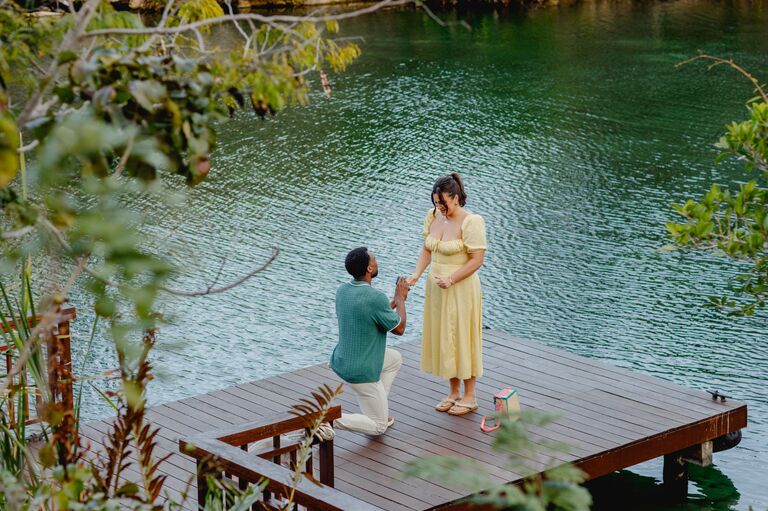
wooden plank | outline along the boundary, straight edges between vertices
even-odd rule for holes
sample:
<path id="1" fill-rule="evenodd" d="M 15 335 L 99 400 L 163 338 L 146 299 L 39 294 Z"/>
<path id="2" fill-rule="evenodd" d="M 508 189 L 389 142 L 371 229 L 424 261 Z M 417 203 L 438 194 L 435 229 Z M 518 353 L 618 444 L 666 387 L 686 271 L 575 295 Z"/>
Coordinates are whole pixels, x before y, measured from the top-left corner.
<path id="1" fill-rule="evenodd" d="M 588 367 L 595 374 L 608 375 L 618 381 L 627 381 L 634 382 L 636 386 L 655 394 L 666 395 L 660 392 L 662 388 L 670 396 L 684 396 L 696 398 L 707 396 L 707 392 L 691 389 L 667 380 L 640 372 L 618 367 L 602 361 L 577 355 L 561 349 L 548 346 L 544 344 L 518 338 L 505 333 L 489 329 L 484 335 L 485 340 L 503 347 L 512 342 L 516 343 L 515 348 L 521 351 L 529 350 L 538 353 L 545 353 L 554 360 L 558 360 L 576 369 L 582 368 L 586 371 Z M 707 401 L 713 405 L 718 404 L 711 400 Z M 701 410 L 706 413 L 710 408 Z M 685 406 L 685 402 L 679 403 Z"/>
<path id="2" fill-rule="evenodd" d="M 655 414 L 669 414 L 674 407 L 673 415 L 666 417 L 681 421 L 701 418 L 702 413 L 711 413 L 716 408 L 712 407 L 710 399 L 701 399 L 708 394 L 702 392 L 695 394 L 696 400 L 691 403 L 690 394 L 686 394 L 684 399 L 664 394 L 657 390 L 648 390 L 631 379 L 605 376 L 605 371 L 591 373 L 583 369 L 590 366 L 582 361 L 575 362 L 571 357 L 553 362 L 546 353 L 543 354 L 531 351 L 532 355 L 536 355 L 535 360 L 530 362 L 536 368 L 530 368 L 523 364 L 517 364 L 510 368 L 506 368 L 507 372 L 528 374 L 537 382 L 557 382 L 561 389 L 570 384 L 580 384 L 581 390 L 622 388 L 622 395 L 638 396 L 638 402 L 645 403 L 654 402 L 657 409 Z M 517 349 L 495 344 L 491 349 L 491 357 L 509 358 L 518 353 Z M 492 367 L 487 372 L 501 372 Z"/>
<path id="3" fill-rule="evenodd" d="M 747 406 L 735 401 L 712 402 L 706 393 L 541 344 L 515 338 L 501 332 L 485 331 L 486 372 L 478 382 L 478 396 L 489 396 L 502 386 L 511 385 L 519 389 L 523 407 L 557 413 L 558 417 L 543 427 L 528 426 L 530 435 L 540 446 L 553 440 L 569 443 L 569 452 L 557 454 L 556 461 L 573 461 L 593 477 L 655 457 L 672 453 L 746 426 Z M 481 398 L 479 412 L 458 418 L 434 411 L 434 404 L 448 392 L 447 383 L 419 370 L 419 342 L 398 344 L 405 361 L 390 395 L 390 409 L 397 422 L 386 434 L 375 438 L 339 430 L 334 441 L 334 485 L 338 490 L 383 509 L 399 510 L 432 508 L 463 509 L 464 491 L 439 482 L 399 477 L 407 462 L 424 456 L 445 455 L 471 457 L 488 470 L 494 482 L 514 482 L 521 477 L 508 468 L 505 456 L 492 451 L 493 436 L 478 431 L 479 415 L 491 412 L 491 400 Z M 174 451 L 178 438 L 212 430 L 236 432 L 231 441 L 240 443 L 243 434 L 235 431 L 245 423 L 263 426 L 265 416 L 286 413 L 290 406 L 325 382 L 340 382 L 325 363 L 152 408 L 147 414 L 159 428 L 157 455 Z M 169 475 L 168 489 L 178 496 L 196 469 L 192 459 L 175 452 L 160 471 Z M 84 428 L 84 437 L 98 444 L 109 424 L 102 421 Z M 353 392 L 347 391 L 338 400 L 345 411 L 357 411 L 357 401 Z M 544 468 L 544 456 L 520 453 L 531 466 Z M 125 474 L 139 477 L 136 467 L 131 467 Z"/>
<path id="4" fill-rule="evenodd" d="M 660 407 L 664 406 L 669 410 L 674 409 L 676 414 L 690 418 L 700 418 L 702 414 L 706 414 L 729 407 L 717 407 L 717 403 L 712 402 L 707 393 L 703 392 L 679 394 L 664 389 L 660 386 L 654 389 L 649 382 L 630 380 L 613 376 L 607 376 L 607 372 L 599 372 L 591 373 L 580 367 L 588 365 L 568 358 L 555 363 L 559 366 L 559 371 L 563 376 L 562 380 L 568 380 L 568 374 L 573 374 L 576 370 L 584 378 L 589 377 L 594 383 L 594 387 L 600 389 L 620 389 L 622 395 L 638 396 L 638 402 L 653 402 Z M 550 355 L 546 355 L 536 362 L 536 371 L 540 372 L 547 367 Z M 589 370 L 598 370 L 593 368 Z"/>
<path id="5" fill-rule="evenodd" d="M 406 442 L 411 443 L 413 448 L 420 447 L 426 448 L 424 442 L 447 448 L 448 454 L 461 456 L 462 452 L 456 449 L 458 445 L 463 449 L 472 449 L 473 457 L 497 467 L 504 464 L 504 460 L 491 451 L 490 445 L 492 438 L 485 436 L 479 437 L 480 442 L 468 434 L 470 430 L 479 432 L 478 424 L 466 417 L 455 417 L 433 411 L 432 416 L 434 420 L 443 420 L 447 422 L 446 427 L 436 431 L 432 430 L 424 431 L 425 420 L 429 420 L 427 416 L 417 417 L 407 414 L 400 414 L 395 427 L 387 432 L 388 436 L 394 435 Z M 291 373 L 291 380 L 284 378 L 281 383 L 285 384 L 286 392 L 292 392 L 297 386 L 301 386 L 300 376 Z M 341 402 L 348 404 L 356 410 L 357 406 L 355 398 L 344 394 L 340 398 Z M 506 470 L 501 471 L 502 477 L 508 477 L 510 473 Z M 463 423 L 463 427 L 456 425 Z M 406 426 L 401 428 L 396 425 Z"/>
<path id="6" fill-rule="evenodd" d="M 361 473 L 358 467 L 351 467 L 345 464 L 346 465 L 340 465 L 337 470 L 338 477 L 344 477 L 343 475 L 348 471 L 357 476 Z M 425 453 L 425 455 L 433 454 L 448 454 L 455 455 L 460 454 L 453 450 L 448 450 L 450 451 L 435 453 Z M 294 391 L 295 387 L 290 385 L 284 389 L 285 393 L 291 395 Z M 511 474 L 506 471 L 499 481 L 507 481 Z M 397 434 L 394 430 L 390 430 L 386 435 L 390 437 Z M 453 449 L 454 444 L 446 441 L 446 445 L 450 445 Z M 263 398 L 263 394 L 258 396 L 254 395 L 254 398 Z M 341 446 L 344 445 L 337 442 L 337 446 Z M 404 437 L 409 440 L 410 440 L 410 437 Z M 279 400 L 280 395 L 276 395 Z M 353 433 L 351 435 L 360 436 Z M 263 387 L 260 391 L 264 392 Z M 410 446 L 412 452 L 413 446 Z M 404 464 L 401 468 L 404 468 Z"/>

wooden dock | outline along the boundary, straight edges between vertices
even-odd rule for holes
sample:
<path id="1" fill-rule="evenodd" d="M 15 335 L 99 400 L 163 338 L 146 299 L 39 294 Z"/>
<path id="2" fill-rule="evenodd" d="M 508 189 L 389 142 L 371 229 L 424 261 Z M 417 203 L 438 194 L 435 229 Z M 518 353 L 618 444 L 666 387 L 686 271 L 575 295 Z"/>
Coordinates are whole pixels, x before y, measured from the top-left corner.
<path id="1" fill-rule="evenodd" d="M 484 466 L 495 482 L 515 482 L 522 476 L 508 469 L 508 458 L 491 450 L 493 435 L 479 431 L 480 416 L 491 413 L 493 394 L 506 385 L 518 389 L 523 408 L 558 414 L 558 419 L 542 427 L 528 427 L 535 440 L 564 442 L 568 449 L 555 455 L 558 461 L 575 463 L 593 478 L 661 456 L 678 461 L 685 449 L 747 426 L 747 405 L 733 400 L 715 401 L 706 391 L 694 390 L 651 376 L 635 372 L 493 330 L 484 331 L 485 375 L 478 381 L 479 411 L 459 418 L 432 409 L 446 393 L 446 383 L 419 371 L 419 343 L 405 343 L 395 347 L 403 353 L 404 363 L 390 395 L 390 413 L 397 421 L 384 435 L 374 438 L 339 430 L 333 445 L 335 490 L 386 511 L 441 509 L 461 509 L 459 502 L 468 492 L 444 483 L 400 477 L 407 461 L 426 456 L 449 455 L 468 457 Z M 161 428 L 157 456 L 172 454 L 161 468 L 168 476 L 166 491 L 175 496 L 186 490 L 193 495 L 185 507 L 195 509 L 195 460 L 179 451 L 179 440 L 203 432 L 226 429 L 236 425 L 286 413 L 289 407 L 324 382 L 334 386 L 341 380 L 323 364 L 153 407 L 146 417 Z M 109 421 L 98 421 L 80 428 L 85 441 L 98 450 Z M 344 411 L 358 411 L 354 395 L 346 391 L 339 401 Z M 138 477 L 138 473 L 129 468 L 128 475 Z"/>

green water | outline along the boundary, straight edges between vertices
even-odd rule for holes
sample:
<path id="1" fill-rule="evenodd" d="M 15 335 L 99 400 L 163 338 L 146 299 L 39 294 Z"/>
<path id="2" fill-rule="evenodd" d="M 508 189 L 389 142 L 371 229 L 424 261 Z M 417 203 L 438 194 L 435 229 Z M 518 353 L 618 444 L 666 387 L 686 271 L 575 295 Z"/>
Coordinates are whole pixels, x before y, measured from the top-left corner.
<path id="1" fill-rule="evenodd" d="M 151 229 L 187 269 L 175 284 L 192 289 L 210 284 L 225 258 L 221 280 L 233 279 L 265 258 L 273 244 L 283 250 L 272 270 L 227 294 L 166 304 L 165 313 L 173 322 L 163 330 L 154 360 L 161 377 L 152 386 L 154 404 L 325 361 L 335 343 L 334 290 L 346 278 L 342 262 L 346 250 L 365 243 L 378 255 L 381 273 L 377 285 L 390 293 L 396 273 L 411 273 L 420 244 L 419 232 L 434 177 L 456 169 L 466 177 L 470 209 L 486 217 L 490 247 L 482 273 L 485 323 L 492 327 L 699 389 L 718 389 L 750 404 L 750 425 L 739 448 L 716 455 L 716 467 L 694 472 L 687 509 L 768 509 L 768 396 L 767 316 L 731 320 L 700 306 L 708 294 L 721 293 L 737 268 L 715 257 L 660 252 L 666 241 L 663 223 L 673 217 L 668 204 L 705 191 L 711 181 L 726 183 L 746 178 L 737 164 L 713 165 L 714 143 L 726 122 L 740 117 L 751 92 L 748 83 L 733 72 L 696 65 L 675 69 L 674 64 L 701 50 L 733 58 L 762 77 L 768 77 L 768 4 L 675 1 L 603 3 L 528 13 L 446 13 L 469 21 L 473 31 L 439 27 L 421 12 L 389 11 L 343 23 L 343 36 L 362 36 L 363 57 L 343 76 L 330 76 L 334 90 L 331 100 L 316 92 L 311 107 L 289 111 L 266 123 L 243 113 L 224 125 L 210 180 L 193 192 L 184 210 L 161 210 L 147 204 Z M 661 509 L 654 499 L 661 463 L 649 462 L 616 475 L 608 486 L 624 497 L 615 502 L 605 487 L 595 489 L 602 509 L 628 509 L 627 494 L 639 509 Z M 408 339 L 419 338 L 423 286 L 413 292 Z M 114 367 L 106 341 L 98 341 L 95 369 Z M 85 415 L 91 418 L 109 413 L 92 394 Z M 88 330 L 86 315 L 77 328 Z"/>

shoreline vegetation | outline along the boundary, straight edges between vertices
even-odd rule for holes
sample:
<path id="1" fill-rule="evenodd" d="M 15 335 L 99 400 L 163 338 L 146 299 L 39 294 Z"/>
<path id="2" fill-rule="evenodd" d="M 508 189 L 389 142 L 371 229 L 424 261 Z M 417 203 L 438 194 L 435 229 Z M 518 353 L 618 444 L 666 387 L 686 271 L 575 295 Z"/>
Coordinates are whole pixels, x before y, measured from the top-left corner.
<path id="1" fill-rule="evenodd" d="M 376 3 L 376 0 L 238 0 L 232 3 L 235 12 L 250 12 L 256 10 L 272 10 L 295 9 L 318 7 L 357 8 L 367 5 Z M 525 9 L 546 8 L 578 5 L 584 0 L 438 0 L 425 3 L 436 8 L 475 7 L 484 9 L 490 6 L 496 6 L 513 9 Z M 51 16 L 68 13 L 69 5 L 68 0 L 47 0 L 43 1 L 33 0 L 29 2 L 20 2 L 22 6 L 28 9 L 30 13 L 40 17 Z M 111 5 L 118 10 L 123 10 L 152 13 L 161 13 L 165 4 L 159 0 L 110 0 Z M 225 3 L 219 0 L 220 5 Z"/>

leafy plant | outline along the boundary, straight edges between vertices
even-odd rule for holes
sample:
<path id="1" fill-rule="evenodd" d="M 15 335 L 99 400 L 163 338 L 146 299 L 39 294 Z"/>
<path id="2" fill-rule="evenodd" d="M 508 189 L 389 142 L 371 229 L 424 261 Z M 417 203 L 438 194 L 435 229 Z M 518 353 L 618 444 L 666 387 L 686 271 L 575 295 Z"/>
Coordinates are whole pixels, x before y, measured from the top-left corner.
<path id="1" fill-rule="evenodd" d="M 748 102 L 747 107 L 749 115 L 745 121 L 730 123 L 716 146 L 721 152 L 715 162 L 720 162 L 732 156 L 743 162 L 746 173 L 757 173 L 756 178 L 738 186 L 737 190 L 726 189 L 714 183 L 707 194 L 698 201 L 690 199 L 680 205 L 674 205 L 674 210 L 684 218 L 684 222 L 669 222 L 666 226 L 671 237 L 678 246 L 692 249 L 713 250 L 741 263 L 747 270 L 737 276 L 736 293 L 750 298 L 740 301 L 724 296 L 710 297 L 707 305 L 724 310 L 731 315 L 752 315 L 758 307 L 764 307 L 768 294 L 768 252 L 765 247 L 768 236 L 768 189 L 765 185 L 768 174 L 768 95 L 757 79 L 732 61 L 703 54 L 687 62 L 702 60 L 713 62 L 712 66 L 725 65 L 737 70 L 753 84 L 757 95 Z"/>
<path id="2" fill-rule="evenodd" d="M 4 342 L 14 354 L 13 364 L 3 380 L 3 389 L 15 392 L 0 395 L 4 407 L 0 416 L 0 509 L 25 509 L 53 504 L 57 508 L 115 509 L 123 505 L 136 509 L 160 509 L 164 477 L 158 471 L 161 461 L 154 458 L 157 430 L 145 421 L 145 391 L 152 374 L 148 359 L 160 320 L 154 309 L 161 292 L 192 297 L 226 291 L 266 269 L 278 252 L 231 284 L 213 284 L 204 290 L 177 290 L 166 285 L 176 269 L 165 255 L 150 250 L 138 199 L 168 200 L 179 176 L 187 186 L 197 185 L 216 169 L 212 156 L 216 141 L 216 123 L 249 106 L 262 118 L 307 101 L 311 75 L 327 68 L 341 70 L 360 53 L 354 43 L 328 40 L 334 17 L 279 17 L 226 15 L 214 0 L 168 1 L 157 24 L 147 27 L 135 13 L 115 11 L 106 0 L 86 0 L 70 13 L 51 19 L 36 19 L 12 1 L 0 0 L 0 243 L 3 249 L 0 284 L 10 281 L 9 275 L 22 268 L 21 297 L 18 301 L 2 286 Z M 117 406 L 117 418 L 106 439 L 100 458 L 86 463 L 77 433 L 77 409 L 57 403 L 48 390 L 47 368 L 59 379 L 61 367 L 46 368 L 42 346 L 73 284 L 84 277 L 96 313 L 108 321 L 119 363 L 120 390 L 103 394 Z M 28 444 L 24 406 L 33 391 L 38 393 L 45 441 L 33 455 Z M 29 259 L 41 258 L 58 283 L 37 304 L 32 298 Z M 240 42 L 223 48 L 213 45 L 206 35 L 209 26 L 227 22 L 244 35 Z M 246 509 L 255 501 L 257 491 L 233 493 L 225 508 Z M 125 469 L 135 463 L 142 481 L 126 482 Z M 212 500 L 210 509 L 223 509 L 221 500 Z M 25 174 L 25 159 L 35 162 Z M 144 335 L 140 343 L 131 342 L 136 335 Z M 26 379 L 33 378 L 35 391 Z"/>

